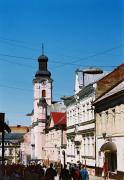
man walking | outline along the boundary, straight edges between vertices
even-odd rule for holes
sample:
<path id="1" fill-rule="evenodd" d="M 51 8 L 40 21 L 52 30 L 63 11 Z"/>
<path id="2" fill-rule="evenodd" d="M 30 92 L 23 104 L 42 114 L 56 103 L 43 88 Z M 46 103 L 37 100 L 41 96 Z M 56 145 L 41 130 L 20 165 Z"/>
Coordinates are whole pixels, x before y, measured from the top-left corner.
<path id="1" fill-rule="evenodd" d="M 53 165 L 54 164 L 50 163 L 50 169 L 49 167 L 46 171 L 45 178 L 45 180 L 55 180 L 55 176 L 57 176 L 57 173 L 55 169 L 53 169 Z"/>
<path id="2" fill-rule="evenodd" d="M 88 172 L 85 166 L 83 164 L 82 167 L 80 171 L 81 180 L 89 180 L 89 177 Z"/>
<path id="3" fill-rule="evenodd" d="M 67 170 L 67 165 L 65 164 L 63 169 L 61 170 L 59 180 L 71 180 L 71 176 L 70 176 L 68 168 Z"/>

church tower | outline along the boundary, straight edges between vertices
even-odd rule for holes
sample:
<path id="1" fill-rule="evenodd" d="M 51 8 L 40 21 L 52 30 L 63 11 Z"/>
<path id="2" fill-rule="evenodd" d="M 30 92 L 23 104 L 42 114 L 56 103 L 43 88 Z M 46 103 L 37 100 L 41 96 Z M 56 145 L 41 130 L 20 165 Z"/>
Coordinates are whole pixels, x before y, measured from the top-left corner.
<path id="1" fill-rule="evenodd" d="M 50 106 L 52 99 L 52 83 L 51 74 L 48 70 L 47 67 L 48 57 L 43 54 L 41 56 L 40 55 L 38 59 L 39 67 L 39 68 L 35 75 L 35 79 L 33 80 L 34 84 L 34 98 L 38 99 L 43 98 L 45 98 L 48 105 L 49 104 Z"/>
<path id="2" fill-rule="evenodd" d="M 51 105 L 52 101 L 52 84 L 51 73 L 47 70 L 48 57 L 44 55 L 43 50 L 43 46 L 42 49 L 42 54 L 38 59 L 38 70 L 35 75 L 35 77 L 33 81 L 34 91 L 34 107 L 32 119 L 32 134 L 31 138 L 32 150 L 31 158 L 34 159 L 44 159 L 44 154 L 43 149 L 45 142 L 45 137 L 44 133 L 45 125 L 47 117 L 47 105 Z"/>

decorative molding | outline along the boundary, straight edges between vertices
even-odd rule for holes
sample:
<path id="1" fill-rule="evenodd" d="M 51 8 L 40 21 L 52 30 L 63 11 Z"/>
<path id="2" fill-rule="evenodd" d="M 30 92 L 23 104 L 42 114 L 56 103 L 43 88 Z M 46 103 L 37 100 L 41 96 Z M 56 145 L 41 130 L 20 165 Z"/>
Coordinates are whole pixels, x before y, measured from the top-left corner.
<path id="1" fill-rule="evenodd" d="M 83 126 L 89 124 L 95 123 L 95 119 L 91 119 L 93 120 L 90 120 L 76 124 L 72 125 L 67 127 L 67 131 L 69 129 L 75 128 L 76 125 L 80 126 L 78 127 Z"/>
<path id="2" fill-rule="evenodd" d="M 67 157 L 70 157 L 75 158 L 75 155 L 69 155 L 71 154 L 67 155 Z"/>

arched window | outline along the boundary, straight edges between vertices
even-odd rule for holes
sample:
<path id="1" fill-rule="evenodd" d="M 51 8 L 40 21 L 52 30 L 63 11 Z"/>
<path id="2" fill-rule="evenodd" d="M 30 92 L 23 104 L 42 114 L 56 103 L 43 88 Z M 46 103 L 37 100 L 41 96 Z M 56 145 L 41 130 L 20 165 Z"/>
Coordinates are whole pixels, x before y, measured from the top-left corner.
<path id="1" fill-rule="evenodd" d="M 46 90 L 42 90 L 42 97 L 46 97 Z"/>

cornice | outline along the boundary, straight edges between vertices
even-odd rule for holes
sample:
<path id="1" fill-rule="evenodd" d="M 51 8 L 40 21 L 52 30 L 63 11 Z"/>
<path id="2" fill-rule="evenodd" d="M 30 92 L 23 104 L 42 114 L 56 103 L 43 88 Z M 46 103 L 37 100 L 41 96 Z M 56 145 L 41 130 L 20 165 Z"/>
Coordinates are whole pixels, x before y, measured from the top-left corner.
<path id="1" fill-rule="evenodd" d="M 76 125 L 81 126 L 83 126 L 89 124 L 95 123 L 95 119 L 94 119 L 80 123 L 72 125 L 73 126 L 69 126 L 68 125 L 67 130 L 70 129 L 75 128 Z"/>

